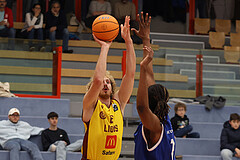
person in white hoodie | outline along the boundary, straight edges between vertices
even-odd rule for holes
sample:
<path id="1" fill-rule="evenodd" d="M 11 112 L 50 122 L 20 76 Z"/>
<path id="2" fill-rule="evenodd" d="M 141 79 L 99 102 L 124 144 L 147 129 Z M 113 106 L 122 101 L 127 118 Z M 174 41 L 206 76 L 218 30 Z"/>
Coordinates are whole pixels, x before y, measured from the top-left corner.
<path id="1" fill-rule="evenodd" d="M 20 117 L 20 112 L 17 108 L 13 108 L 9 110 L 8 116 L 8 120 L 4 120 L 0 121 L 0 145 L 4 148 L 2 149 L 9 150 L 10 152 L 10 160 L 19 160 L 19 151 L 22 150 L 26 151 L 30 154 L 33 159 L 34 160 L 43 160 L 42 156 L 39 149 L 37 145 L 28 140 L 29 139 L 31 135 L 40 135 L 41 131 L 45 128 L 33 127 L 26 122 L 22 121 L 19 121 Z"/>
<path id="2" fill-rule="evenodd" d="M 28 37 L 29 41 L 29 49 L 30 51 L 34 51 L 35 49 L 33 42 L 35 32 L 36 34 L 37 32 L 37 37 L 39 41 L 35 41 L 38 43 L 38 47 L 40 51 L 44 52 L 45 51 L 45 47 L 43 45 L 43 17 L 44 17 L 42 13 L 41 12 L 41 6 L 39 3 L 35 3 L 37 4 L 34 4 L 30 12 L 26 13 L 25 23 L 24 27 L 21 32 L 22 32 L 22 34 Z"/>

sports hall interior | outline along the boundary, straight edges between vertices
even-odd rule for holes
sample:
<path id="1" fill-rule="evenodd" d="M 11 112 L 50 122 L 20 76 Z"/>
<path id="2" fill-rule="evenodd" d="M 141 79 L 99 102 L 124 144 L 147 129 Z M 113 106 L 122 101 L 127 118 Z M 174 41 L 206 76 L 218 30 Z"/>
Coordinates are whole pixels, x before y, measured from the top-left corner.
<path id="1" fill-rule="evenodd" d="M 136 13 L 147 10 L 152 17 L 150 37 L 152 47 L 154 51 L 153 69 L 156 82 L 162 84 L 168 89 L 170 96 L 169 104 L 171 107 L 169 115 L 170 118 L 174 116 L 174 106 L 176 102 L 184 102 L 187 106 L 187 114 L 195 131 L 200 133 L 200 138 L 176 138 L 176 158 L 180 160 L 221 160 L 220 149 L 220 136 L 224 121 L 229 120 L 230 113 L 240 113 L 240 17 L 234 13 L 240 10 L 239 4 L 231 4 L 235 11 L 227 17 L 222 17 L 212 11 L 210 6 L 210 11 L 205 10 L 206 14 L 204 18 L 200 18 L 200 14 L 195 7 L 196 0 L 191 0 L 180 11 L 184 19 L 177 17 L 174 11 L 172 17 L 164 16 L 166 11 L 158 12 L 158 9 L 149 7 L 150 2 L 158 6 L 165 4 L 164 0 L 156 1 L 132 0 L 136 8 Z M 72 54 L 64 53 L 58 48 L 52 53 L 50 39 L 41 40 L 46 48 L 45 52 L 36 51 L 30 52 L 28 46 L 29 39 L 15 38 L 15 49 L 7 49 L 8 43 L 8 38 L 0 37 L 0 82 L 10 82 L 10 92 L 19 97 L 0 97 L 0 120 L 7 119 L 7 114 L 10 108 L 15 107 L 21 111 L 21 120 L 25 121 L 34 126 L 46 128 L 49 126 L 46 116 L 49 112 L 54 111 L 59 114 L 59 127 L 67 131 L 71 142 L 84 138 L 84 125 L 81 119 L 82 115 L 82 103 L 83 97 L 86 92 L 86 86 L 93 74 L 101 47 L 92 38 L 91 29 L 86 27 L 82 24 L 81 32 L 78 25 L 69 25 L 68 29 L 73 38 L 69 40 L 69 49 L 73 50 Z M 135 42 L 134 46 L 137 59 L 134 88 L 125 110 L 122 148 L 119 160 L 134 160 L 134 133 L 140 121 L 136 108 L 136 99 L 140 70 L 140 64 L 143 53 L 143 45 Z M 126 49 L 124 43 L 113 41 L 107 58 L 107 68 L 115 79 L 119 88 L 123 74 L 122 60 L 123 53 Z M 67 0 L 64 7 L 69 20 L 74 13 L 79 22 L 87 13 L 90 0 Z M 16 35 L 20 32 L 24 25 L 25 10 L 23 4 L 31 2 L 26 0 L 15 0 L 12 5 Z M 221 108 L 212 107 L 211 110 L 206 110 L 206 106 L 195 101 L 198 96 L 225 97 L 225 106 Z M 82 156 L 80 152 L 68 152 L 66 160 L 79 160 Z M 51 160 L 55 159 L 55 153 L 40 151 L 45 159 Z M 36 135 L 30 139 L 42 150 L 41 137 Z M 0 150 L 0 160 L 9 160 L 9 151 Z M 20 159 L 30 160 L 30 156 L 25 151 L 21 151 Z M 57 40 L 57 45 L 61 46 L 63 40 Z M 44 2 L 45 11 L 50 7 Z M 225 8 L 224 16 L 231 9 Z M 109 0 L 109 2 L 115 3 L 119 0 Z M 37 44 L 40 40 L 34 40 L 33 43 Z"/>

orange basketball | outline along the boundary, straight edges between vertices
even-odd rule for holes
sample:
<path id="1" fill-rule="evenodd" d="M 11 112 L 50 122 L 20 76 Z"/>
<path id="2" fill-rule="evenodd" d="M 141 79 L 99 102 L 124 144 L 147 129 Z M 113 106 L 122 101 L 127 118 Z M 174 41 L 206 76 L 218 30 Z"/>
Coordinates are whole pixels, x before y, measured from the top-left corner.
<path id="1" fill-rule="evenodd" d="M 97 17 L 94 21 L 92 25 L 92 31 L 95 36 L 99 39 L 105 41 L 113 41 L 115 39 L 119 32 L 119 26 L 118 22 L 114 17 L 110 15 L 105 14 Z"/>

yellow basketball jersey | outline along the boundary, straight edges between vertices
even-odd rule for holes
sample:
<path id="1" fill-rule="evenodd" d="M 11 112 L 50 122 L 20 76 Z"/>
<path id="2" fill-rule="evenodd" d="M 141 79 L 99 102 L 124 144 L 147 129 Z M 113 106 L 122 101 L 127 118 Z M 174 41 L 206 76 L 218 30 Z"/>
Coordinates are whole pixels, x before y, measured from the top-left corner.
<path id="1" fill-rule="evenodd" d="M 111 104 L 109 108 L 99 100 L 98 99 L 95 109 L 91 118 L 89 122 L 88 123 L 84 123 L 85 127 L 85 133 L 82 151 L 83 151 L 83 158 L 81 159 L 98 160 L 117 160 L 120 154 L 121 150 L 122 143 L 123 123 L 123 118 L 120 106 L 117 100 L 111 100 Z"/>

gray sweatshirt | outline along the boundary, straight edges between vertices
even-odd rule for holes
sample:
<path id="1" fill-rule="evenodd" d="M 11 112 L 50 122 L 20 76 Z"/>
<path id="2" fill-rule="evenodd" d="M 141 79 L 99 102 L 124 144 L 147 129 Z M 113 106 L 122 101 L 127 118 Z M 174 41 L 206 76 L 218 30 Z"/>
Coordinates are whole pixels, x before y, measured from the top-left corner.
<path id="1" fill-rule="evenodd" d="M 0 145 L 2 145 L 8 140 L 16 138 L 27 140 L 29 139 L 31 135 L 39 135 L 44 129 L 45 128 L 33 127 L 26 122 L 22 121 L 17 121 L 19 122 L 15 124 L 13 123 L 9 120 L 3 120 L 1 121 L 0 122 Z"/>

